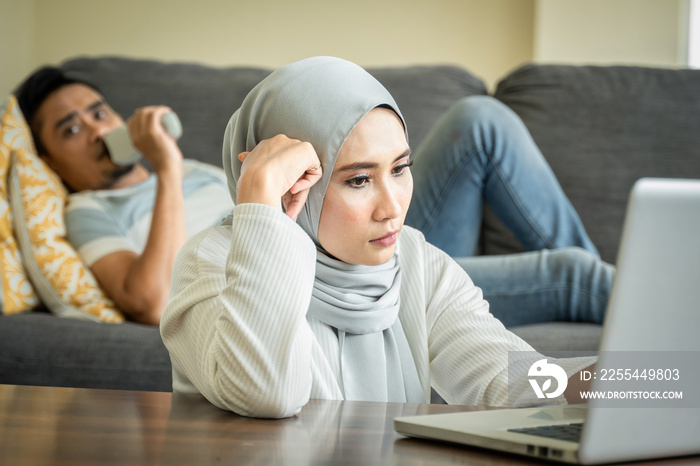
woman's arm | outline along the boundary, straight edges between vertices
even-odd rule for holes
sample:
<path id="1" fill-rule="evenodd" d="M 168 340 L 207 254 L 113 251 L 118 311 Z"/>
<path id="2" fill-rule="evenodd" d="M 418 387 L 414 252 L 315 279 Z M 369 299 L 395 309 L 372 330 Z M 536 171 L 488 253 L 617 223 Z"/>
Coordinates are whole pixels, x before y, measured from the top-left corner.
<path id="1" fill-rule="evenodd" d="M 259 144 L 252 151 L 239 154 L 243 164 L 236 188 L 237 201 L 228 239 L 211 231 L 189 242 L 178 257 L 175 265 L 170 301 L 163 315 L 162 336 L 171 353 L 176 374 L 183 373 L 196 388 L 214 404 L 243 415 L 259 417 L 284 417 L 294 415 L 308 400 L 311 388 L 311 345 L 313 337 L 305 318 L 312 292 L 315 270 L 316 251 L 313 242 L 294 221 L 305 201 L 310 187 L 321 178 L 319 158 L 310 144 L 280 135 Z M 281 213 L 283 205 L 287 215 Z"/>
<path id="2" fill-rule="evenodd" d="M 315 268 L 315 248 L 311 240 L 291 219 L 272 208 L 258 204 L 245 204 L 235 207 L 232 227 L 215 227 L 198 234 L 186 243 L 177 258 L 173 278 L 171 298 L 163 314 L 161 333 L 173 361 L 175 390 L 194 388 L 217 406 L 246 416 L 279 418 L 294 415 L 308 400 L 311 388 L 311 347 L 312 335 L 305 318 L 312 291 Z M 179 374 L 184 375 L 187 380 L 179 380 Z"/>
<path id="3" fill-rule="evenodd" d="M 489 305 L 483 298 L 481 291 L 461 268 L 443 252 L 426 243 L 425 253 L 426 267 L 426 294 L 428 301 L 427 318 L 431 375 L 433 387 L 448 403 L 499 406 L 539 403 L 528 381 L 528 370 L 535 361 L 545 358 L 524 341 L 506 329 L 489 311 Z M 569 377 L 592 363 L 591 357 L 562 360 L 552 360 L 561 366 Z M 542 403 L 566 403 L 562 398 L 542 400 Z"/>

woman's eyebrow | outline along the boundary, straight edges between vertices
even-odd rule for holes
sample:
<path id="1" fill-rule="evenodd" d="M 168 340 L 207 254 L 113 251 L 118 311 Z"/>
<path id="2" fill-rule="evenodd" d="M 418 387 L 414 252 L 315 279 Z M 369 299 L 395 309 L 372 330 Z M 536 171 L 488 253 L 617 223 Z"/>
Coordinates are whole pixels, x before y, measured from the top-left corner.
<path id="1" fill-rule="evenodd" d="M 351 171 L 377 168 L 378 164 L 374 162 L 356 162 L 349 164 L 345 165 L 336 169 L 335 172 L 340 172 Z M 394 159 L 392 163 L 395 163 L 399 160 L 411 155 L 411 150 L 407 149 L 400 155 Z"/>

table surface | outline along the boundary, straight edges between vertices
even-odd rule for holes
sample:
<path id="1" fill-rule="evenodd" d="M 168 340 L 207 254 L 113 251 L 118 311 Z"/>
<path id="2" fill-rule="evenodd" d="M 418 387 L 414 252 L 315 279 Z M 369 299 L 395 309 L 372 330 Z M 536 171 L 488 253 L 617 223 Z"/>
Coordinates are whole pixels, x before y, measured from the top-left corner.
<path id="1" fill-rule="evenodd" d="M 402 437 L 393 431 L 393 419 L 398 416 L 471 410 L 476 408 L 461 406 L 311 400 L 297 416 L 281 420 L 264 420 L 241 417 L 218 409 L 199 396 L 150 392 L 0 385 L 0 465 L 117 465 L 161 464 L 176 465 L 240 464 L 287 464 L 291 465 L 320 464 L 382 464 L 413 465 L 466 464 L 470 465 L 501 464 L 537 464 L 536 461 L 477 449 Z M 667 460 L 664 464 L 698 464 L 700 457 Z"/>

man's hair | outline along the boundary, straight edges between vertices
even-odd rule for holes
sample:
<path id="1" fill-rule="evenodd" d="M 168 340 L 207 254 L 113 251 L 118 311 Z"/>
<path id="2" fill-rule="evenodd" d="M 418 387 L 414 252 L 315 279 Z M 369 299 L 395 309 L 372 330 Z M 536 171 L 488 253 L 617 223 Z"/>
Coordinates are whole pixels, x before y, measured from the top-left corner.
<path id="1" fill-rule="evenodd" d="M 59 68 L 50 66 L 44 66 L 31 74 L 14 92 L 21 110 L 31 130 L 37 152 L 41 154 L 47 153 L 39 137 L 39 129 L 36 125 L 35 117 L 40 107 L 49 95 L 61 88 L 68 85 L 77 84 L 81 84 L 89 87 L 101 94 L 98 88 L 93 84 L 81 79 L 69 76 L 64 71 Z"/>

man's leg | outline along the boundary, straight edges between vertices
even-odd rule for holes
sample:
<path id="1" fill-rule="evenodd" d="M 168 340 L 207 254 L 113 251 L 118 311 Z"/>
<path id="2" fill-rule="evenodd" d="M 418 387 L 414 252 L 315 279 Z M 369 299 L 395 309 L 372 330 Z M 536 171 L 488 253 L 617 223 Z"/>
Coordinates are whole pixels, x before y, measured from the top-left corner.
<path id="1" fill-rule="evenodd" d="M 527 250 L 553 249 L 570 246 L 581 247 L 597 255 L 595 247 L 588 237 L 578 216 L 525 126 L 516 114 L 494 98 L 482 96 L 461 99 L 439 120 L 424 141 L 415 151 L 412 171 L 414 179 L 414 195 L 405 223 L 421 230 L 428 240 L 454 257 L 470 256 L 474 254 L 479 235 L 482 213 L 482 202 L 486 200 L 500 220 L 508 227 Z"/>
<path id="2" fill-rule="evenodd" d="M 614 274 L 614 267 L 601 261 L 580 220 L 523 123 L 511 110 L 493 98 L 479 96 L 462 99 L 442 117 L 415 153 L 413 172 L 415 188 L 406 223 L 423 231 L 428 241 L 446 251 L 467 271 L 477 286 L 481 287 L 493 313 L 508 326 L 558 320 L 571 321 L 602 322 Z M 525 248 L 536 252 L 504 256 L 466 257 L 473 255 L 478 240 L 484 199 L 488 202 L 496 214 L 514 233 Z"/>
<path id="3" fill-rule="evenodd" d="M 507 326 L 511 326 L 553 321 L 564 321 L 602 323 L 615 272 L 615 267 L 602 261 L 595 255 L 580 248 L 572 247 L 555 250 L 546 250 L 509 255 L 460 258 L 455 259 L 468 273 L 476 285 L 481 288 L 493 314 Z"/>

